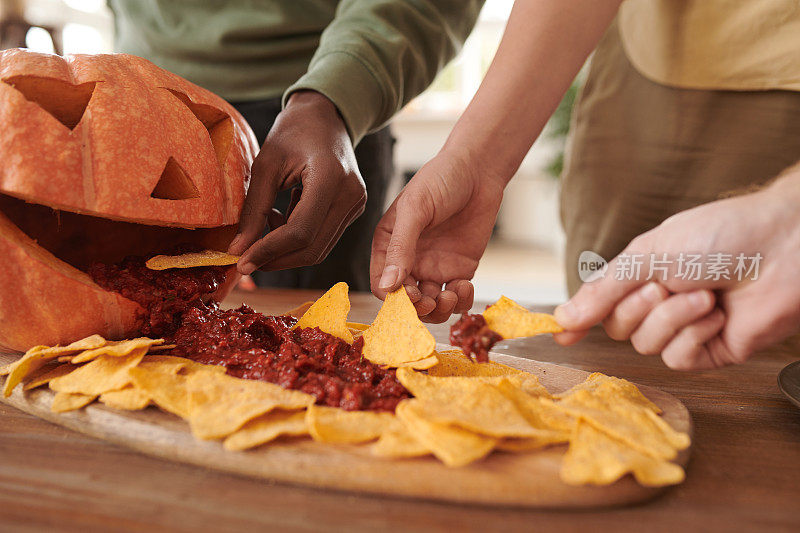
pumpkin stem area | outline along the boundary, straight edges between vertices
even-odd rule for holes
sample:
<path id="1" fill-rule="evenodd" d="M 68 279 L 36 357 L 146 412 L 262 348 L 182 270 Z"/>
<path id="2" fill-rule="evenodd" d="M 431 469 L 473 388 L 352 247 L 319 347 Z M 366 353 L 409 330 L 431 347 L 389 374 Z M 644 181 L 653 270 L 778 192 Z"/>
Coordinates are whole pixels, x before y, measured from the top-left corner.
<path id="1" fill-rule="evenodd" d="M 215 228 L 191 229 L 146 225 L 63 211 L 0 194 L 0 213 L 6 217 L 20 230 L 59 260 L 83 272 L 87 272 L 93 262 L 116 263 L 131 255 L 149 256 L 165 252 L 183 243 L 221 250 L 226 249 L 236 230 L 236 226 L 226 226 Z"/>

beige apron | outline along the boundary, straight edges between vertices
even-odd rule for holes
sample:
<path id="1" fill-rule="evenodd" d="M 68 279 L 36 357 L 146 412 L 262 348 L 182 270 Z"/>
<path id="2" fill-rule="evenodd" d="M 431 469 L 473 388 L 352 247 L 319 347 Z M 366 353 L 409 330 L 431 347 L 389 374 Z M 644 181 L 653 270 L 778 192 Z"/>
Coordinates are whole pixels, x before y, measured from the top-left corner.
<path id="1" fill-rule="evenodd" d="M 610 28 L 596 50 L 585 85 L 576 104 L 562 185 L 561 215 L 566 234 L 566 271 L 569 293 L 573 294 L 580 285 L 577 264 L 581 251 L 592 250 L 609 261 L 636 236 L 654 227 L 672 214 L 715 199 L 727 192 L 766 182 L 790 165 L 800 160 L 800 92 L 784 90 L 748 91 L 679 89 L 655 83 L 642 76 L 631 64 L 623 50 L 616 22 Z"/>

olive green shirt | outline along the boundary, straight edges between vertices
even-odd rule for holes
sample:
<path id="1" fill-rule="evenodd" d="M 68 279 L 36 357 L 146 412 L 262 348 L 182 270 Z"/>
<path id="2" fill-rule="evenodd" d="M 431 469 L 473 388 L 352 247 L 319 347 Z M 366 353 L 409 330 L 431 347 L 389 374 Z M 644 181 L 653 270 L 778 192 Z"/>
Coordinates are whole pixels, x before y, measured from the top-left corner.
<path id="1" fill-rule="evenodd" d="M 369 131 L 378 129 L 406 104 L 429 85 L 439 71 L 458 51 L 474 25 L 484 0 L 109 0 L 116 17 L 116 47 L 118 51 L 141 56 L 212 91 L 230 101 L 248 101 L 287 96 L 297 89 L 312 89 L 330 98 L 342 114 L 354 143 Z"/>

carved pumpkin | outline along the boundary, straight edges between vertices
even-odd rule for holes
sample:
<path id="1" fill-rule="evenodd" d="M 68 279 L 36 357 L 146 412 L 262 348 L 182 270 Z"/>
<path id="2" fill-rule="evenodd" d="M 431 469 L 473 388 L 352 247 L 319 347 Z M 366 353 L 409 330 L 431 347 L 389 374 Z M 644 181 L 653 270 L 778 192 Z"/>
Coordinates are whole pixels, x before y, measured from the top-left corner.
<path id="1" fill-rule="evenodd" d="M 136 303 L 98 287 L 85 272 L 92 261 L 118 262 L 127 255 L 150 253 L 184 241 L 224 250 L 234 233 L 249 180 L 250 166 L 257 147 L 254 135 L 242 117 L 223 99 L 138 57 L 121 54 L 58 56 L 13 49 L 0 54 L 0 262 L 0 346 L 23 351 L 34 344 L 64 343 L 96 332 L 111 338 L 125 336 L 135 331 L 142 310 Z M 231 269 L 226 286 L 232 285 L 235 269 Z"/>

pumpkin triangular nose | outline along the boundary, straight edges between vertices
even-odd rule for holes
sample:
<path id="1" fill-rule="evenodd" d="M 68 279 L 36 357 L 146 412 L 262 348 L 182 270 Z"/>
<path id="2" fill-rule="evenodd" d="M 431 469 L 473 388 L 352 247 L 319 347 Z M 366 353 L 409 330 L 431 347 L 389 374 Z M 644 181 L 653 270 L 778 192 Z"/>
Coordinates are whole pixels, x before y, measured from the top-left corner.
<path id="1" fill-rule="evenodd" d="M 54 117 L 71 130 L 75 128 L 82 118 L 91 98 L 97 82 L 91 82 L 75 85 L 57 79 L 51 78 L 24 75 L 7 78 L 3 80 L 21 93 L 28 100 L 35 103 Z"/>
<path id="2" fill-rule="evenodd" d="M 182 200 L 199 197 L 199 191 L 194 183 L 185 172 L 173 157 L 169 157 L 161 176 L 150 196 L 157 199 Z"/>

